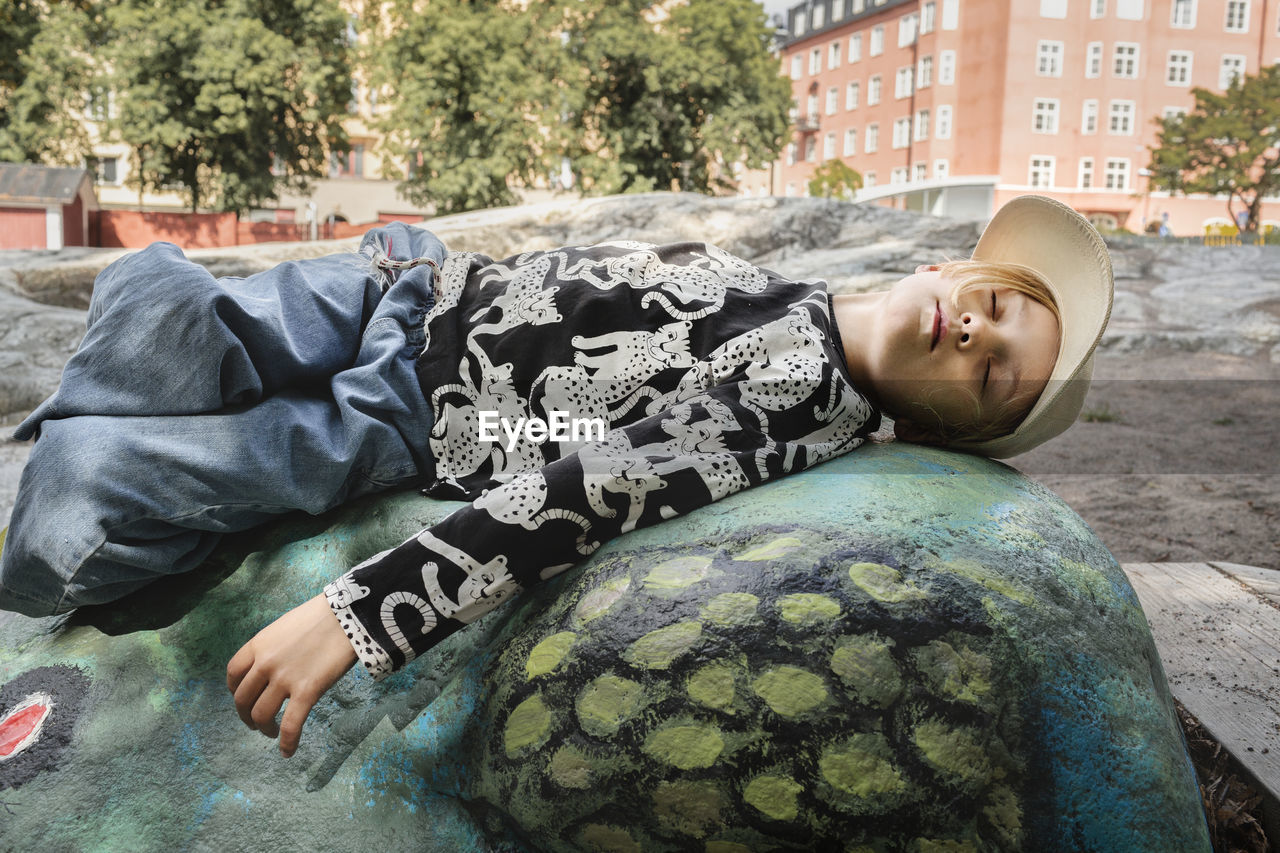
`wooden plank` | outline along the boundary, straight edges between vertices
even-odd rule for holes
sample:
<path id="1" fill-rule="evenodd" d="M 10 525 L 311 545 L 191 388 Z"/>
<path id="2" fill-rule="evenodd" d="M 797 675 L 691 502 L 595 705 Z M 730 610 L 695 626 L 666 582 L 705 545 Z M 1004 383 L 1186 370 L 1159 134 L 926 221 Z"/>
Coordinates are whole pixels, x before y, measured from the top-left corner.
<path id="1" fill-rule="evenodd" d="M 1274 810 L 1280 791 L 1280 610 L 1262 593 L 1206 563 L 1131 563 L 1123 566 L 1137 592 L 1154 636 L 1172 693 L 1264 788 Z"/>
<path id="2" fill-rule="evenodd" d="M 1226 573 L 1247 586 L 1260 595 L 1274 606 L 1280 607 L 1280 571 L 1241 564 L 1213 561 L 1209 565 L 1219 571 Z"/>

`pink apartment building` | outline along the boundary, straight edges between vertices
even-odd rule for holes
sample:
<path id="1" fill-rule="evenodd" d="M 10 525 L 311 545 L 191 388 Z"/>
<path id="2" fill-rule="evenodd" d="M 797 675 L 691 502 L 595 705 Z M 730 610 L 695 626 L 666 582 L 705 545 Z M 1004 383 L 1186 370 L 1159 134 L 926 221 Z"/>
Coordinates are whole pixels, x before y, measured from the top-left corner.
<path id="1" fill-rule="evenodd" d="M 1174 234 L 1195 235 L 1228 223 L 1225 197 L 1174 197 L 1149 190 L 1146 169 L 1156 133 L 1154 117 L 1193 106 L 1192 86 L 1223 91 L 1233 77 L 1280 61 L 1280 0 L 810 0 L 790 8 L 785 21 L 788 34 L 779 49 L 783 74 L 792 79 L 794 136 L 781 159 L 764 170 L 742 173 L 739 188 L 744 195 L 804 195 L 812 171 L 825 160 L 839 158 L 865 177 L 857 200 L 983 221 L 1011 197 L 1033 191 L 1050 195 L 1081 211 L 1098 226 L 1142 231 L 1149 222 L 1166 221 Z M 1280 200 L 1264 206 L 1265 224 L 1280 228 Z"/>

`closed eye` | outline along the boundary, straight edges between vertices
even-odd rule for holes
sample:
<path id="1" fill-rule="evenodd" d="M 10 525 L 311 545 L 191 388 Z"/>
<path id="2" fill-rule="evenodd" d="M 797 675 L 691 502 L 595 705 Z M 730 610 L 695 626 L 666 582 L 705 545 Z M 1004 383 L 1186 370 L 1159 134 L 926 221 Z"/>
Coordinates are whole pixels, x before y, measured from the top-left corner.
<path id="1" fill-rule="evenodd" d="M 989 358 L 986 363 L 986 367 L 982 383 L 982 389 L 984 393 L 988 384 L 991 369 L 991 361 Z"/>
<path id="2" fill-rule="evenodd" d="M 994 321 L 996 316 L 997 306 L 997 299 L 995 291 L 993 289 L 991 296 L 991 316 Z"/>

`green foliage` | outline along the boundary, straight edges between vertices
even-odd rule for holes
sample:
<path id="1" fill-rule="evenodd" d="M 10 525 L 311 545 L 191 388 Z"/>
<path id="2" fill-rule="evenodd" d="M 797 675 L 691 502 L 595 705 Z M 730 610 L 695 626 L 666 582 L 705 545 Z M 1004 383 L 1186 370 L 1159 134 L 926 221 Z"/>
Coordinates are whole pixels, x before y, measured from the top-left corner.
<path id="1" fill-rule="evenodd" d="M 84 113 L 93 68 L 87 51 L 98 31 L 88 2 L 5 0 L 0 3 L 0 161 L 44 161 L 56 164 L 78 163 L 89 150 L 88 139 L 78 115 Z"/>
<path id="2" fill-rule="evenodd" d="M 757 168 L 780 152 L 788 126 L 790 88 L 767 49 L 772 34 L 760 6 L 752 0 L 695 0 L 672 8 L 670 17 L 654 26 L 642 17 L 643 1 L 583 0 L 569 5 L 566 49 L 572 62 L 565 88 L 576 136 L 568 152 L 587 189 L 603 193 L 677 188 L 702 192 L 727 186 L 730 165 L 739 162 Z"/>
<path id="3" fill-rule="evenodd" d="M 431 0 L 427 15 L 414 0 L 394 0 L 383 9 L 388 19 L 377 28 L 386 35 L 372 40 L 367 61 L 372 85 L 387 90 L 392 109 L 380 119 L 388 153 L 420 163 L 401 188 L 417 204 L 433 204 L 440 213 L 511 204 L 517 201 L 507 181 L 528 183 L 558 162 L 556 136 L 562 129 L 558 80 L 564 56 L 554 32 L 559 20 L 559 2 L 531 2 L 526 10 L 496 0 Z"/>
<path id="4" fill-rule="evenodd" d="M 851 200 L 855 192 L 863 186 L 862 175 L 839 160 L 832 159 L 815 169 L 808 184 L 809 194 L 814 197 L 846 199 Z"/>
<path id="5" fill-rule="evenodd" d="M 1237 79 L 1223 95 L 1200 88 L 1193 89 L 1195 107 L 1184 115 L 1158 119 L 1157 145 L 1151 148 L 1151 187 L 1177 193 L 1226 194 L 1228 214 L 1232 222 L 1236 221 L 1234 203 L 1239 202 L 1248 214 L 1245 232 L 1256 232 L 1260 223 L 1262 197 L 1280 193 L 1280 65 L 1263 68 L 1257 75 Z"/>
<path id="6" fill-rule="evenodd" d="M 110 129 L 135 152 L 134 186 L 147 191 L 183 186 L 193 211 L 202 206 L 237 212 L 266 203 L 285 185 L 305 190 L 309 178 L 327 173 L 327 151 L 345 149 L 345 137 L 340 125 L 350 97 L 350 69 L 344 37 L 346 21 L 335 3 L 318 0 L 117 0 L 105 10 L 112 39 L 104 53 L 119 110 Z M 284 167 L 278 175 L 270 170 L 273 158 Z"/>

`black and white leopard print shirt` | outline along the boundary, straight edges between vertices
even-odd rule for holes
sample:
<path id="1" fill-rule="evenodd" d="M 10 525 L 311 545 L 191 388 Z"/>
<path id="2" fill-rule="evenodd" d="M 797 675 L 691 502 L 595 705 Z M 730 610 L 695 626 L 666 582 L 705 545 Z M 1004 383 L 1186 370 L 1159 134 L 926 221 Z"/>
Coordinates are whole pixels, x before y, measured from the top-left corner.
<path id="1" fill-rule="evenodd" d="M 449 253 L 436 276 L 434 305 L 426 319 L 428 344 L 417 369 L 436 421 L 427 442 L 436 468 L 427 494 L 471 501 L 438 524 L 355 567 L 325 588 L 329 602 L 368 672 L 381 679 L 525 587 L 558 574 L 591 554 L 611 537 L 683 514 L 744 488 L 817 464 L 858 446 L 879 424 L 879 415 L 850 381 L 824 282 L 793 282 L 704 243 L 607 245 L 526 253 L 499 262 L 475 253 Z M 574 418 L 608 429 L 602 440 L 583 431 L 543 442 L 537 432 L 514 429 L 522 417 L 568 433 Z"/>

